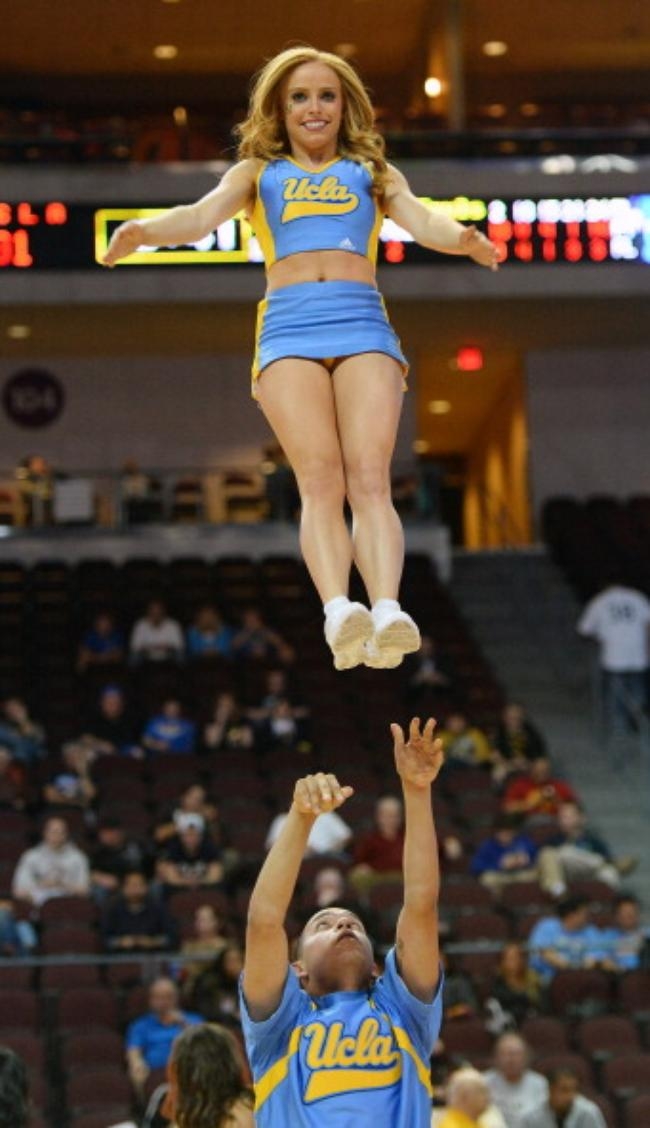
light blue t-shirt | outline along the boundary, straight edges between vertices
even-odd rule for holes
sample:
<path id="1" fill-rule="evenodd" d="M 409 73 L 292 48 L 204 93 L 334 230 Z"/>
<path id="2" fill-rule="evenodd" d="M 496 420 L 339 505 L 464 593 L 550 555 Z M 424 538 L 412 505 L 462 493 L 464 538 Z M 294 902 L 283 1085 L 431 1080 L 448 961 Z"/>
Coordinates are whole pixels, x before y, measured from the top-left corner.
<path id="1" fill-rule="evenodd" d="M 540 919 L 533 929 L 529 938 L 530 965 L 540 976 L 544 982 L 549 982 L 557 969 L 545 961 L 540 953 L 547 949 L 552 949 L 567 959 L 570 967 L 582 967 L 586 958 L 603 958 L 605 954 L 602 931 L 595 926 L 589 925 L 577 931 L 567 930 L 559 918 L 549 917 Z"/>
<path id="2" fill-rule="evenodd" d="M 442 976 L 433 1003 L 425 1004 L 412 995 L 398 973 L 393 948 L 387 956 L 384 974 L 367 991 L 334 993 L 314 999 L 303 990 L 294 971 L 289 969 L 281 1000 L 275 1013 L 261 1023 L 250 1020 L 241 986 L 241 1020 L 254 1081 L 256 1124 L 261 1128 L 320 1128 L 326 1123 L 341 1128 L 429 1128 L 431 1115 L 431 1092 L 429 1060 L 440 1029 L 442 1017 Z"/>

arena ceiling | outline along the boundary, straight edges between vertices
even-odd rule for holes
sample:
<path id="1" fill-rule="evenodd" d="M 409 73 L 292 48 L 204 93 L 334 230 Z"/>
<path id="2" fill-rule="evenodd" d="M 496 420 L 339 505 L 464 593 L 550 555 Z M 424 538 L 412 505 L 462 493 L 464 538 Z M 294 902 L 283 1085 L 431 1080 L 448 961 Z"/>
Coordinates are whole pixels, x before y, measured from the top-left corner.
<path id="1" fill-rule="evenodd" d="M 437 108 L 423 99 L 422 83 L 434 69 L 445 83 L 450 80 L 445 32 L 457 17 L 469 113 L 485 101 L 512 104 L 549 98 L 619 100 L 625 98 L 648 98 L 647 75 L 650 68 L 650 4 L 645 0 L 546 0 L 541 4 L 504 0 L 330 0 L 322 6 L 295 0 L 265 3 L 258 0 L 72 0 L 4 0 L 0 52 L 0 96 L 47 92 L 49 79 L 58 79 L 51 93 L 57 98 L 119 101 L 187 97 L 221 98 L 229 105 L 244 103 L 248 79 L 266 57 L 291 43 L 304 42 L 350 54 L 380 104 L 392 110 Z M 176 46 L 178 55 L 165 61 L 153 56 L 155 46 Z M 503 55 L 485 55 L 483 44 L 496 41 L 508 45 Z"/>

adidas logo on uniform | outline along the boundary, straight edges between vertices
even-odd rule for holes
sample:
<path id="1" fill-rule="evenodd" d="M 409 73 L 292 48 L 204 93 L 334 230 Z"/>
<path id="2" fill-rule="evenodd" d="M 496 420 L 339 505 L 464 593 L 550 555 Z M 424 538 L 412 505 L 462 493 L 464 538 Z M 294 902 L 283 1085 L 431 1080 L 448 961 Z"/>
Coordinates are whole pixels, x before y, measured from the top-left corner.
<path id="1" fill-rule="evenodd" d="M 355 244 L 348 238 L 346 237 L 339 243 L 338 248 L 352 251 L 356 250 Z"/>

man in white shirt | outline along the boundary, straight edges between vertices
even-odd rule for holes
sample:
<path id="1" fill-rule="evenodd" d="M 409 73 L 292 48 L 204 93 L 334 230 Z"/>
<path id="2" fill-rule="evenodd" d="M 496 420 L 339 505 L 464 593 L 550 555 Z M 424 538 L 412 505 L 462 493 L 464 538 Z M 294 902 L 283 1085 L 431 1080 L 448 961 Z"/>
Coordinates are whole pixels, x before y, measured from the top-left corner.
<path id="1" fill-rule="evenodd" d="M 65 896 L 88 896 L 90 892 L 90 872 L 88 859 L 84 853 L 69 841 L 67 824 L 63 818 L 51 817 L 44 824 L 41 844 L 24 852 L 19 859 L 12 883 L 12 892 L 15 897 L 28 901 L 37 907 L 52 897 Z"/>
<path id="2" fill-rule="evenodd" d="M 637 726 L 646 704 L 650 630 L 650 601 L 640 592 L 617 583 L 608 586 L 587 604 L 577 626 L 578 633 L 585 637 L 596 639 L 600 647 L 599 658 L 602 676 L 605 729 L 609 737 L 617 737 Z"/>
<path id="3" fill-rule="evenodd" d="M 526 1114 L 521 1121 L 521 1128 L 593 1128 L 607 1128 L 603 1115 L 595 1103 L 580 1095 L 578 1091 L 579 1083 L 576 1075 L 570 1068 L 560 1067 L 549 1075 L 549 1094 L 547 1099 L 537 1108 Z"/>
<path id="4" fill-rule="evenodd" d="M 529 1056 L 528 1048 L 523 1038 L 517 1033 L 503 1033 L 496 1042 L 494 1057 L 494 1067 L 484 1074 L 494 1104 L 502 1114 L 509 1128 L 523 1128 L 525 1114 L 542 1103 L 546 1099 L 548 1092 L 548 1084 L 546 1078 L 528 1068 Z"/>
<path id="5" fill-rule="evenodd" d="M 136 622 L 130 641 L 130 651 L 131 659 L 136 662 L 149 661 L 180 661 L 184 654 L 184 636 L 180 624 L 169 616 L 163 602 L 157 599 L 149 601 L 144 616 Z"/>
<path id="6" fill-rule="evenodd" d="M 338 854 L 344 851 L 352 836 L 352 831 L 342 818 L 334 810 L 319 815 L 313 826 L 308 838 L 306 857 L 323 854 Z M 286 812 L 276 816 L 271 823 L 266 840 L 266 849 L 270 849 L 276 840 L 287 817 Z"/>

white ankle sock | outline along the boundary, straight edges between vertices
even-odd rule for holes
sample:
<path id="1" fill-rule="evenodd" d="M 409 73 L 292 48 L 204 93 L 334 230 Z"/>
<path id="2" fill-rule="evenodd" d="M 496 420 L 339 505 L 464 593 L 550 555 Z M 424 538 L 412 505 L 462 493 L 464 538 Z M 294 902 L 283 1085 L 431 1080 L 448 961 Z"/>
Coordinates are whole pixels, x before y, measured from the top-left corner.
<path id="1" fill-rule="evenodd" d="M 400 603 L 396 600 L 384 598 L 378 600 L 373 604 L 372 609 L 373 613 L 377 612 L 380 614 L 389 612 L 400 611 Z"/>
<path id="2" fill-rule="evenodd" d="M 347 595 L 341 595 L 333 598 L 323 605 L 324 614 L 327 618 L 332 614 L 344 608 L 350 601 Z"/>

